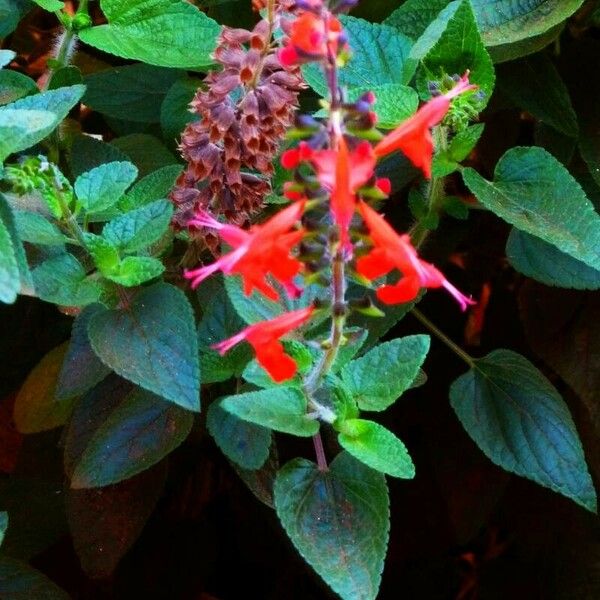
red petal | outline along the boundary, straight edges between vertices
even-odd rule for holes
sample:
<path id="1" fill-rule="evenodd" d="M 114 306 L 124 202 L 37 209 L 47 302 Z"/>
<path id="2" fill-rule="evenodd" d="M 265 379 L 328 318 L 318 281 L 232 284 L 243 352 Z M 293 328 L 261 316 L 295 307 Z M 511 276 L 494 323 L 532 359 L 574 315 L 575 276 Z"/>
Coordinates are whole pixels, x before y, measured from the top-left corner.
<path id="1" fill-rule="evenodd" d="M 396 285 L 387 285 L 383 286 L 377 290 L 377 296 L 380 301 L 386 304 L 397 304 L 410 302 L 416 298 L 420 290 L 419 279 L 415 276 L 410 277 L 403 277 Z"/>

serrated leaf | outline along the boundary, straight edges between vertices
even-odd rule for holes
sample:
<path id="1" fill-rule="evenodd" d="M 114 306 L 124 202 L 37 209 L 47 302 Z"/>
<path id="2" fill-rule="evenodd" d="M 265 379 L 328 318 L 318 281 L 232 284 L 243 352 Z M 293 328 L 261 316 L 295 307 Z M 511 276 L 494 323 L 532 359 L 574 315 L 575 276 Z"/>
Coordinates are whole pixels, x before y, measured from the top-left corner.
<path id="1" fill-rule="evenodd" d="M 136 64 L 121 66 L 93 73 L 85 77 L 87 89 L 82 101 L 92 109 L 110 117 L 143 123 L 156 123 L 160 121 L 161 115 L 161 105 L 168 91 L 183 74 L 180 70 L 163 68 L 140 63 Z"/>
<path id="2" fill-rule="evenodd" d="M 548 56 L 541 52 L 501 66 L 498 71 L 498 86 L 501 91 L 520 108 L 525 110 L 534 116 L 538 120 L 551 126 L 558 131 L 569 137 L 577 137 L 578 131 L 577 116 L 572 106 L 568 90 L 554 65 Z"/>
<path id="3" fill-rule="evenodd" d="M 123 162 L 128 160 L 128 156 L 113 145 L 101 141 L 88 135 L 79 135 L 74 138 L 69 155 L 72 174 L 75 178 L 82 174 L 106 163 L 115 162 Z"/>
<path id="4" fill-rule="evenodd" d="M 177 164 L 177 159 L 164 145 L 159 139 L 151 135 L 142 133 L 127 135 L 115 139 L 110 143 L 126 154 L 138 169 L 140 178 L 144 177 L 149 174 L 168 165 L 173 165 Z"/>
<path id="5" fill-rule="evenodd" d="M 99 425 L 89 440 L 74 469 L 71 480 L 71 487 L 75 489 L 102 487 L 120 482 L 146 470 L 157 463 L 179 446 L 189 434 L 193 424 L 193 414 L 147 391 L 131 386 L 127 394 L 122 397 L 120 402 Z"/>
<path id="6" fill-rule="evenodd" d="M 138 60 L 157 66 L 184 68 L 200 68 L 214 63 L 211 56 L 220 29 L 219 25 L 195 7 L 181 0 L 101 0 L 100 5 L 108 20 L 108 24 L 85 29 L 79 34 L 83 42 L 105 51 L 124 58 Z"/>
<path id="7" fill-rule="evenodd" d="M 305 459 L 295 459 L 285 465 L 278 473 L 274 490 L 276 511 L 288 535 L 302 556 L 337 594 L 345 600 L 374 600 L 378 594 L 389 535 L 389 503 L 387 486 L 383 475 L 367 467 L 344 452 L 335 458 L 328 471 L 319 471 L 315 464 Z"/>
<path id="8" fill-rule="evenodd" d="M 450 0 L 405 0 L 400 7 L 396 9 L 385 19 L 384 23 L 397 28 L 403 33 L 415 40 L 422 36 L 427 28 L 438 16 L 441 11 L 449 4 Z"/>
<path id="9" fill-rule="evenodd" d="M 74 190 L 78 198 L 87 212 L 100 212 L 109 208 L 117 203 L 124 194 L 127 189 L 135 180 L 138 174 L 137 168 L 131 162 L 108 162 L 80 175 L 75 181 Z"/>
<path id="10" fill-rule="evenodd" d="M 34 81 L 25 75 L 17 71 L 7 70 L 0 70 L 0 106 L 8 104 L 31 94 L 39 93 L 39 91 Z"/>
<path id="11" fill-rule="evenodd" d="M 110 221 L 102 230 L 102 236 L 125 254 L 132 253 L 142 250 L 160 240 L 168 229 L 173 212 L 173 205 L 166 200 L 157 200 Z"/>
<path id="12" fill-rule="evenodd" d="M 73 322 L 71 338 L 58 377 L 55 394 L 56 399 L 60 401 L 78 396 L 86 392 L 100 382 L 110 373 L 110 369 L 103 364 L 92 350 L 89 342 L 87 329 L 90 318 L 96 313 L 104 311 L 104 307 L 99 304 L 93 304 L 84 308 Z"/>
<path id="13" fill-rule="evenodd" d="M 228 412 L 242 419 L 251 423 L 293 435 L 309 437 L 317 433 L 319 429 L 319 423 L 313 419 L 307 417 L 307 404 L 304 395 L 297 388 L 285 387 L 279 387 L 225 397 L 221 402 L 221 407 Z"/>
<path id="14" fill-rule="evenodd" d="M 553 245 L 531 235 L 513 228 L 508 239 L 506 249 L 507 257 L 513 268 L 527 276 L 548 285 L 567 288 L 595 290 L 600 289 L 600 270 L 596 270 L 564 253 Z"/>
<path id="15" fill-rule="evenodd" d="M 400 395 L 409 388 L 416 377 L 429 349 L 430 340 L 428 335 L 414 335 L 386 342 L 375 347 L 363 356 L 348 363 L 341 371 L 341 379 L 355 399 L 362 410 L 379 411 L 384 410 L 396 401 Z"/>
<path id="16" fill-rule="evenodd" d="M 49 111 L 0 109 L 0 164 L 4 161 L 9 155 L 27 148 L 41 141 L 58 123 L 54 114 Z"/>
<path id="17" fill-rule="evenodd" d="M 496 350 L 483 358 L 475 360 L 473 368 L 454 382 L 450 389 L 451 403 L 466 431 L 492 462 L 509 471 L 530 479 L 570 498 L 588 510 L 596 512 L 596 495 L 576 429 L 567 406 L 555 388 L 527 359 L 510 350 Z"/>
<path id="18" fill-rule="evenodd" d="M 0 597 L 10 600 L 61 600 L 69 600 L 69 595 L 44 575 L 27 564 L 7 556 L 1 556 L 0 561 Z"/>
<path id="19" fill-rule="evenodd" d="M 55 245 L 62 246 L 69 240 L 56 226 L 40 214 L 31 212 L 18 211 L 14 213 L 16 227 L 21 240 L 30 243 L 44 245 Z"/>
<path id="20" fill-rule="evenodd" d="M 127 193 L 118 204 L 118 208 L 124 212 L 139 208 L 154 201 L 167 198 L 171 190 L 175 186 L 175 181 L 183 168 L 179 165 L 175 164 L 165 166 L 147 175 L 133 185 Z"/>
<path id="21" fill-rule="evenodd" d="M 338 441 L 343 448 L 357 459 L 373 469 L 395 477 L 410 479 L 415 477 L 415 468 L 411 458 L 404 444 L 390 431 L 378 423 L 362 419 L 347 419 L 340 426 L 341 430 L 338 436 Z"/>
<path id="22" fill-rule="evenodd" d="M 165 140 L 178 140 L 182 131 L 187 124 L 191 122 L 199 119 L 199 115 L 192 113 L 189 106 L 202 82 L 192 78 L 186 78 L 174 82 L 164 98 L 160 110 L 160 122 Z"/>
<path id="23" fill-rule="evenodd" d="M 105 276 L 108 276 L 119 267 L 120 259 L 117 248 L 112 243 L 101 236 L 89 233 L 84 233 L 86 247 L 99 271 Z"/>
<path id="24" fill-rule="evenodd" d="M 219 399 L 210 405 L 207 415 L 207 428 L 224 454 L 242 468 L 248 470 L 256 470 L 262 467 L 269 456 L 271 441 L 271 433 L 269 429 L 245 421 L 223 409 Z"/>
<path id="25" fill-rule="evenodd" d="M 493 182 L 487 181 L 471 168 L 464 169 L 463 176 L 466 184 L 484 206 L 517 228 L 554 245 L 562 251 L 596 269 L 600 269 L 600 217 L 577 182 L 557 159 L 543 149 L 535 147 L 516 147 L 505 153 L 496 166 Z"/>
<path id="26" fill-rule="evenodd" d="M 162 262 L 158 259 L 152 257 L 136 256 L 131 256 L 123 259 L 113 271 L 104 275 L 110 280 L 126 287 L 134 287 L 158 277 L 164 272 L 165 268 Z"/>
<path id="27" fill-rule="evenodd" d="M 98 282 L 87 277 L 85 270 L 76 258 L 70 254 L 60 254 L 44 261 L 31 272 L 36 295 L 43 300 L 65 306 L 85 306 L 98 300 L 102 291 Z"/>
<path id="28" fill-rule="evenodd" d="M 92 348 L 104 363 L 123 377 L 189 410 L 198 411 L 200 407 L 199 396 L 200 392 L 199 359 L 194 316 L 190 304 L 182 291 L 166 283 L 158 283 L 140 291 L 126 308 L 110 310 L 94 315 L 90 320 L 88 331 Z"/>
<path id="29" fill-rule="evenodd" d="M 351 88 L 370 88 L 381 85 L 407 83 L 412 76 L 414 70 L 405 64 L 412 44 L 411 40 L 395 28 L 354 17 L 342 16 L 341 20 L 353 54 L 345 68 L 339 70 L 339 84 Z M 307 83 L 320 95 L 326 97 L 329 91 L 319 64 L 309 64 L 302 69 Z"/>
<path id="30" fill-rule="evenodd" d="M 36 365 L 27 378 L 16 397 L 13 415 L 17 430 L 22 433 L 36 433 L 53 429 L 64 424 L 71 412 L 73 404 L 67 401 L 58 402 L 55 397 L 57 381 L 67 348 L 67 344 L 62 344 L 51 351 Z"/>

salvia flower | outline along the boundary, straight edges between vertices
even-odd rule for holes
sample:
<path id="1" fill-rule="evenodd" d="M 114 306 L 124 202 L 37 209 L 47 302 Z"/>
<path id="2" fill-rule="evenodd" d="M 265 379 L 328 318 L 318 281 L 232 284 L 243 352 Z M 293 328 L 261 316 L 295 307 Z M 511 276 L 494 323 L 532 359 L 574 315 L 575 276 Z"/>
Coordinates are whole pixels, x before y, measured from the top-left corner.
<path id="1" fill-rule="evenodd" d="M 380 158 L 398 150 L 405 154 L 415 166 L 421 169 L 427 178 L 431 178 L 432 162 L 434 150 L 431 128 L 439 124 L 449 110 L 452 98 L 469 90 L 476 89 L 475 85 L 470 85 L 467 72 L 459 81 L 455 87 L 445 94 L 435 97 L 421 107 L 416 114 L 404 122 L 380 141 L 374 148 L 375 155 Z"/>
<path id="2" fill-rule="evenodd" d="M 291 254 L 292 250 L 304 237 L 303 229 L 292 229 L 301 217 L 304 210 L 305 202 L 297 202 L 278 213 L 263 224 L 255 225 L 248 230 L 229 224 L 220 223 L 205 212 L 199 212 L 195 218 L 190 221 L 191 226 L 214 229 L 222 240 L 232 247 L 232 251 L 224 255 L 213 263 L 187 272 L 184 276 L 192 281 L 192 287 L 197 287 L 204 279 L 219 271 L 227 275 L 241 274 L 245 294 L 250 295 L 255 288 L 268 298 L 275 301 L 279 299 L 279 294 L 266 278 L 270 275 L 281 284 L 291 297 L 297 297 L 300 291 L 292 280 L 301 271 L 302 263 Z"/>
<path id="3" fill-rule="evenodd" d="M 297 365 L 293 358 L 285 353 L 284 347 L 280 340 L 280 338 L 309 321 L 315 309 L 313 306 L 285 313 L 271 320 L 259 322 L 248 327 L 237 334 L 213 346 L 222 356 L 240 342 L 247 341 L 254 349 L 258 363 L 266 370 L 275 382 L 281 382 L 293 378 L 297 371 Z"/>
<path id="4" fill-rule="evenodd" d="M 386 304 L 394 304 L 410 302 L 416 298 L 421 288 L 444 288 L 456 299 L 464 312 L 469 304 L 476 304 L 453 286 L 435 266 L 419 258 L 416 250 L 411 243 L 409 235 L 398 235 L 382 216 L 364 202 L 359 202 L 359 211 L 368 229 L 374 247 L 369 254 L 358 259 L 356 267 L 358 273 L 369 280 L 373 280 L 388 274 L 395 269 L 400 272 L 402 278 L 394 285 L 385 284 L 379 287 L 376 293 L 379 300 Z"/>

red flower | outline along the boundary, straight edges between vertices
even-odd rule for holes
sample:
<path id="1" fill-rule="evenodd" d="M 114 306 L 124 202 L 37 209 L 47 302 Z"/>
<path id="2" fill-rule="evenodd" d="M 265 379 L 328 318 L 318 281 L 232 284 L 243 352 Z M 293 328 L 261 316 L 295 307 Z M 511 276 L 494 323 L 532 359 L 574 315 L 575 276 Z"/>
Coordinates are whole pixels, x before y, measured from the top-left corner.
<path id="1" fill-rule="evenodd" d="M 359 202 L 359 211 L 369 230 L 374 247 L 369 254 L 358 259 L 356 268 L 359 274 L 370 280 L 383 276 L 396 269 L 403 275 L 395 285 L 383 285 L 377 289 L 377 296 L 384 304 L 395 304 L 409 302 L 417 296 L 421 288 L 436 288 L 443 287 L 458 301 L 462 310 L 466 310 L 467 306 L 476 303 L 456 289 L 435 266 L 420 259 L 416 250 L 412 245 L 408 235 L 398 235 L 383 217 L 365 203 Z"/>
<path id="2" fill-rule="evenodd" d="M 416 166 L 422 169 L 425 176 L 431 178 L 431 167 L 434 149 L 432 137 L 430 129 L 441 122 L 449 109 L 451 99 L 460 94 L 477 87 L 468 83 L 468 72 L 454 88 L 445 94 L 434 98 L 422 106 L 416 114 L 403 123 L 379 142 L 374 149 L 375 155 L 380 158 L 398 150 L 402 151 Z"/>
<path id="3" fill-rule="evenodd" d="M 292 24 L 288 39 L 285 45 L 278 53 L 280 62 L 285 66 L 292 66 L 304 62 L 319 60 L 326 57 L 329 51 L 336 57 L 340 46 L 340 38 L 342 34 L 342 23 L 335 17 L 329 14 L 320 15 L 310 12 L 303 12 Z"/>
<path id="4" fill-rule="evenodd" d="M 267 297 L 273 300 L 279 300 L 279 293 L 265 280 L 269 273 L 285 287 L 290 296 L 297 297 L 301 291 L 293 284 L 293 278 L 299 273 L 302 263 L 291 255 L 291 250 L 304 236 L 304 229 L 290 230 L 300 218 L 304 210 L 305 202 L 298 202 L 283 210 L 264 223 L 245 230 L 233 225 L 220 223 L 206 213 L 201 213 L 189 223 L 198 227 L 209 227 L 217 230 L 222 240 L 234 248 L 212 264 L 185 273 L 185 277 L 192 280 L 192 287 L 196 287 L 208 276 L 218 271 L 228 274 L 238 274 L 242 276 L 244 285 L 244 294 L 249 295 L 255 287 Z"/>
<path id="5" fill-rule="evenodd" d="M 251 325 L 232 337 L 212 346 L 223 355 L 238 343 L 244 340 L 253 346 L 258 363 L 267 371 L 274 381 L 278 383 L 291 378 L 296 374 L 297 368 L 296 362 L 284 352 L 284 348 L 279 338 L 307 322 L 311 317 L 315 307 L 309 307 L 285 313 L 273 319 Z"/>

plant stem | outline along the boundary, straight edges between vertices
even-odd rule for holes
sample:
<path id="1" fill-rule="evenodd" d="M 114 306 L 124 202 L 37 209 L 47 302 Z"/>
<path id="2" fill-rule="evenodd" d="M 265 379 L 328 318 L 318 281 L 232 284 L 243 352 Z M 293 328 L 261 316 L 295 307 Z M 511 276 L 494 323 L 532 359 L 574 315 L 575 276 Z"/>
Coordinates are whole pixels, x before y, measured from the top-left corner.
<path id="1" fill-rule="evenodd" d="M 413 308 L 410 313 L 416 318 L 430 331 L 448 347 L 454 352 L 472 368 L 475 366 L 475 359 L 461 348 L 447 336 L 422 313 L 418 309 Z"/>
<path id="2" fill-rule="evenodd" d="M 322 438 L 319 432 L 313 436 L 313 442 L 317 459 L 317 463 L 319 470 L 323 472 L 328 471 L 328 465 L 323 445 Z"/>

